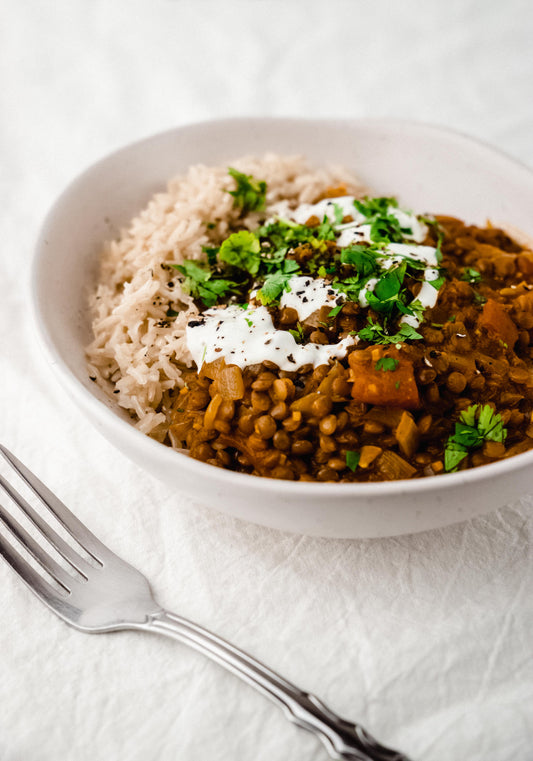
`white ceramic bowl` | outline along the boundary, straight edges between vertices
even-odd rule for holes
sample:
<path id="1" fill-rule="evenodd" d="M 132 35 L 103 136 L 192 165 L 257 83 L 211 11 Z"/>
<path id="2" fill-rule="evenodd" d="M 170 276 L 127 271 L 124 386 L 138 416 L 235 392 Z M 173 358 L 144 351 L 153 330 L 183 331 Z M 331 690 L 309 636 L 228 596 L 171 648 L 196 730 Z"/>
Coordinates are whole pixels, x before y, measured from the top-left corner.
<path id="1" fill-rule="evenodd" d="M 129 421 L 88 378 L 84 354 L 90 335 L 87 295 L 94 282 L 97 257 L 103 242 L 116 234 L 171 177 L 197 162 L 221 164 L 247 153 L 303 153 L 315 163 L 340 163 L 352 169 L 379 195 L 397 195 L 403 203 L 417 211 L 456 215 L 473 223 L 505 223 L 533 236 L 533 173 L 497 151 L 465 136 L 428 125 L 382 119 L 353 121 L 246 118 L 203 123 L 177 128 L 125 147 L 90 167 L 67 188 L 49 213 L 38 241 L 32 276 L 34 314 L 48 360 L 60 377 L 63 386 L 103 435 L 143 469 L 197 501 L 246 520 L 288 531 L 332 537 L 373 537 L 415 532 L 453 523 L 496 508 L 532 489 L 533 451 L 494 464 L 454 474 L 411 481 L 363 484 L 299 483 L 266 479 L 222 470 L 183 456 L 138 432 Z"/>

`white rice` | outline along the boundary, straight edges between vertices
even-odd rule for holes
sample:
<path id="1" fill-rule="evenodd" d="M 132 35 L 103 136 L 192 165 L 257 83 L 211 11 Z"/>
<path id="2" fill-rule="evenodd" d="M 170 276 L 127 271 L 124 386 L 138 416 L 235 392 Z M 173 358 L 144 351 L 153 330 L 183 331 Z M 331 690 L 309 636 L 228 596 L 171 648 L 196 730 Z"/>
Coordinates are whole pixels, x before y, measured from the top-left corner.
<path id="1" fill-rule="evenodd" d="M 114 398 L 115 402 L 128 411 L 141 431 L 163 441 L 169 421 L 167 416 L 169 393 L 183 385 L 179 364 L 191 367 L 192 360 L 187 348 L 185 330 L 188 319 L 198 311 L 190 297 L 181 290 L 176 270 L 161 265 L 181 262 L 185 259 L 206 259 L 201 246 L 217 245 L 231 232 L 237 221 L 252 229 L 258 225 L 261 216 L 252 212 L 243 220 L 239 218 L 239 210 L 233 208 L 233 197 L 226 191 L 234 189 L 236 183 L 227 173 L 227 166 L 211 167 L 197 165 L 191 167 L 185 176 L 171 180 L 166 191 L 156 194 L 118 239 L 104 245 L 97 289 L 91 298 L 94 340 L 87 348 L 90 376 Z M 263 158 L 247 157 L 228 162 L 230 166 L 267 183 L 267 216 L 270 205 L 286 199 L 293 205 L 313 202 L 329 188 L 343 184 L 350 194 L 362 194 L 363 188 L 351 174 L 342 168 L 311 169 L 303 158 L 267 154 Z M 180 313 L 177 317 L 166 318 L 168 307 Z M 215 223 L 213 230 L 206 227 L 210 223 Z"/>

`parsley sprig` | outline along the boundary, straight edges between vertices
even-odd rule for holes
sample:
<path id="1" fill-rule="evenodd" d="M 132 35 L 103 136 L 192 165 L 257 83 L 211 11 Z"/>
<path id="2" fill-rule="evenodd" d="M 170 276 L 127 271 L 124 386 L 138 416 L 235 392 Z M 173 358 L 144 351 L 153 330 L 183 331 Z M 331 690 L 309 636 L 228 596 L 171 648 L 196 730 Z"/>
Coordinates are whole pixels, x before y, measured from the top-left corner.
<path id="1" fill-rule="evenodd" d="M 470 406 L 460 414 L 459 422 L 455 422 L 455 432 L 449 436 L 445 449 L 445 471 L 450 472 L 455 471 L 471 450 L 478 449 L 488 440 L 503 443 L 507 437 L 507 432 L 503 425 L 503 421 L 501 415 L 495 412 L 489 404 L 482 405 L 476 404 Z"/>

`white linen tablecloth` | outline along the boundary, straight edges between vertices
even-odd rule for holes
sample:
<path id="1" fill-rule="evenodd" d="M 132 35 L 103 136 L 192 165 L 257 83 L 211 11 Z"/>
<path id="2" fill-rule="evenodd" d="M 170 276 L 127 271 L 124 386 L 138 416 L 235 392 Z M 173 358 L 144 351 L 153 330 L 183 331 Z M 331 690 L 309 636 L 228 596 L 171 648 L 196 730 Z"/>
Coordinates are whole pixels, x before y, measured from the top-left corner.
<path id="1" fill-rule="evenodd" d="M 533 167 L 533 7 L 528 0 L 439 2 L 342 0 L 295 2 L 260 0 L 120 2 L 57 0 L 49 4 L 5 0 L 0 10 L 0 127 L 2 214 L 0 289 L 0 366 L 1 440 L 42 477 L 103 540 L 147 575 L 160 602 L 231 640 L 418 761 L 531 761 L 533 757 L 533 621 L 532 496 L 464 524 L 422 534 L 381 540 L 339 541 L 288 535 L 247 524 L 197 506 L 141 472 L 96 433 L 49 375 L 36 347 L 28 307 L 28 278 L 32 247 L 45 212 L 65 184 L 85 166 L 120 145 L 164 128 L 200 119 L 231 115 L 394 116 L 445 124 L 489 141 Z M 92 638 L 72 630 L 45 609 L 4 564 L 0 562 L 0 761 L 174 761 L 320 761 L 328 756 L 316 739 L 290 725 L 273 705 L 231 675 L 180 644 L 131 632 Z"/>

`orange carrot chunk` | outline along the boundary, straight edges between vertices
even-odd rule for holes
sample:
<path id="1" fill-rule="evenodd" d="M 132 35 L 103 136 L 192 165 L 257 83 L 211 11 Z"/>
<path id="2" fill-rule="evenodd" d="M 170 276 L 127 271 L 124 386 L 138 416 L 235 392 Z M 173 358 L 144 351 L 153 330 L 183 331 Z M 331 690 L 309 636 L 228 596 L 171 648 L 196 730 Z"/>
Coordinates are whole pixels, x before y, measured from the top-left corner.
<path id="1" fill-rule="evenodd" d="M 370 353 L 366 351 L 354 351 L 349 355 L 350 373 L 350 380 L 352 384 L 352 396 L 356 401 L 375 405 L 395 407 L 406 409 L 416 409 L 421 406 L 419 394 L 415 379 L 412 361 L 401 355 L 399 351 L 391 348 L 375 347 Z M 395 362 L 385 362 L 386 358 Z"/>
<path id="2" fill-rule="evenodd" d="M 514 347 L 519 335 L 517 327 L 502 305 L 492 299 L 488 299 L 483 308 L 482 313 L 478 321 L 478 327 L 487 330 L 488 333 L 498 338 L 511 349 Z"/>

